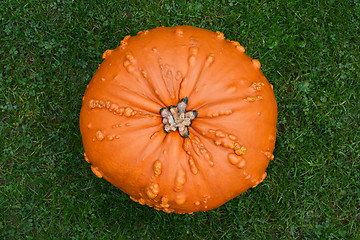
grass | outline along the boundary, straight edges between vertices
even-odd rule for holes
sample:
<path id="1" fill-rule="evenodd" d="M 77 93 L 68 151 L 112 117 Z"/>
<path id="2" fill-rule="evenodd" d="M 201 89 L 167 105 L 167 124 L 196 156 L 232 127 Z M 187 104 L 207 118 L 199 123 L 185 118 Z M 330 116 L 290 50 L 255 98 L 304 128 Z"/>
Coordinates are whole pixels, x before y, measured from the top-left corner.
<path id="1" fill-rule="evenodd" d="M 168 1 L 86 1 L 25 1 L 5 0 L 0 3 L 1 48 L 0 91 L 0 239 L 238 239 L 360 239 L 360 51 L 360 2 L 356 0 L 305 1 L 301 0 L 251 1 Z M 166 214 L 135 203 L 126 195 L 105 181 L 94 176 L 84 159 L 78 120 L 82 97 L 86 86 L 100 63 L 103 51 L 117 47 L 124 35 L 135 35 L 138 31 L 162 25 L 170 26 L 186 24 L 223 32 L 227 38 L 241 42 L 250 56 L 260 60 L 264 74 L 274 86 L 279 108 L 278 129 L 275 158 L 269 165 L 268 176 L 264 182 L 215 210 L 187 215 Z"/>

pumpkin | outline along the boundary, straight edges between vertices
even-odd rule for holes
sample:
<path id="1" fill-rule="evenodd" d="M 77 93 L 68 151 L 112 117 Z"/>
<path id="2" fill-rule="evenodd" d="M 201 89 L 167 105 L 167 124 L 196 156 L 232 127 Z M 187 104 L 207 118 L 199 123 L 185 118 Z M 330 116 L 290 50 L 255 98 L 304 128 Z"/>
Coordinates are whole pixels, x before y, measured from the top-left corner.
<path id="1" fill-rule="evenodd" d="M 261 71 L 259 61 L 251 58 L 245 54 L 245 49 L 237 42 L 226 39 L 222 33 L 189 26 L 177 26 L 173 27 L 161 27 L 139 32 L 135 37 L 126 36 L 117 49 L 104 51 L 102 62 L 86 89 L 80 114 L 80 127 L 86 159 L 95 175 L 106 180 L 129 195 L 132 200 L 165 212 L 188 213 L 213 209 L 221 205 L 262 182 L 266 176 L 265 170 L 273 156 L 276 135 L 277 105 L 272 87 Z"/>

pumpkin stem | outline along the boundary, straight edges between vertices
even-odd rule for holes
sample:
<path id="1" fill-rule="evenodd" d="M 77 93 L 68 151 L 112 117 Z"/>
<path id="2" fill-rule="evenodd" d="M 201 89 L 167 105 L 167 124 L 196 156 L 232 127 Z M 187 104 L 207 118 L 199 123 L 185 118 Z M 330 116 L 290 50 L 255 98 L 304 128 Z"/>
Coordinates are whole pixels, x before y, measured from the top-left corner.
<path id="1" fill-rule="evenodd" d="M 169 106 L 169 108 L 161 108 L 160 110 L 160 114 L 162 117 L 162 122 L 164 125 L 164 132 L 167 133 L 178 130 L 179 134 L 183 137 L 185 138 L 189 138 L 189 133 L 188 128 L 191 124 L 193 120 L 197 117 L 198 113 L 198 112 L 194 110 L 192 111 L 186 111 L 186 107 L 188 102 L 188 98 L 186 97 L 182 99 L 181 99 L 178 104 L 177 106 Z"/>

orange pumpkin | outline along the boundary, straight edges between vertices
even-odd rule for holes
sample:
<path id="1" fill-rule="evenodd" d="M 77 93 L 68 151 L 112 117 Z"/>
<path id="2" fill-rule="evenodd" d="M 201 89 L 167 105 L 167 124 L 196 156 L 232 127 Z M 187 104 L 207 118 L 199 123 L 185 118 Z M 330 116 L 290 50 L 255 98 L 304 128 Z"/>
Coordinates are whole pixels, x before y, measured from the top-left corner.
<path id="1" fill-rule="evenodd" d="M 189 213 L 214 209 L 263 181 L 266 176 L 265 170 L 273 156 L 276 134 L 277 106 L 272 87 L 262 73 L 259 61 L 252 59 L 245 54 L 245 50 L 238 42 L 227 40 L 222 33 L 189 26 L 178 26 L 174 27 L 159 27 L 152 30 L 141 31 L 134 37 L 126 36 L 117 49 L 104 51 L 103 60 L 86 90 L 80 115 L 80 126 L 85 152 L 85 159 L 92 164 L 91 169 L 98 177 L 102 177 L 129 195 L 132 200 L 166 212 Z"/>

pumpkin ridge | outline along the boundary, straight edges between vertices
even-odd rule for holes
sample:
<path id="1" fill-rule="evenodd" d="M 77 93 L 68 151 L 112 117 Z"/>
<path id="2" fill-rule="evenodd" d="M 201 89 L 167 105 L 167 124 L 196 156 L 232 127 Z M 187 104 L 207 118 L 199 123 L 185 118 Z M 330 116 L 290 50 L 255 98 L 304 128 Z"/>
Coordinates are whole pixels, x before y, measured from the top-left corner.
<path id="1" fill-rule="evenodd" d="M 128 106 L 139 109 L 139 110 L 147 112 L 153 115 L 158 115 L 158 109 L 162 107 L 159 103 L 148 97 L 138 93 L 124 86 L 121 86 L 116 89 L 112 89 L 110 94 L 116 95 L 119 90 L 119 88 L 121 89 L 121 95 L 117 96 L 117 100 L 122 102 L 126 102 Z"/>
<path id="2" fill-rule="evenodd" d="M 218 99 L 204 103 L 195 109 L 199 112 L 199 118 L 213 118 L 221 116 L 227 116 L 250 107 L 252 106 L 238 104 L 240 103 L 238 102 L 246 102 L 251 103 L 263 101 L 267 101 L 261 93 L 253 94 L 243 94 L 239 96 L 233 97 L 226 97 L 222 99 Z M 216 111 L 216 109 L 223 109 L 220 111 Z M 203 113 L 208 113 L 205 115 L 201 113 Z"/>
<path id="3" fill-rule="evenodd" d="M 143 162 L 147 159 L 162 159 L 160 158 L 162 157 L 158 156 L 160 152 L 159 147 L 163 145 L 164 141 L 164 140 L 166 136 L 162 134 L 158 134 L 154 133 L 149 137 L 149 143 L 145 145 L 144 149 L 139 149 L 139 153 L 140 153 L 136 159 L 137 159 L 137 162 Z M 156 132 L 161 132 L 161 130 L 160 130 Z"/>
<path id="4" fill-rule="evenodd" d="M 181 72 L 175 70 L 176 68 L 168 63 L 164 63 L 161 57 L 158 57 L 158 66 L 162 81 L 167 91 L 170 98 L 170 99 L 175 100 L 179 99 L 179 95 L 177 89 L 179 88 L 178 85 L 179 83 L 176 82 L 179 77 L 183 78 Z M 174 71 L 175 73 L 176 71 L 175 76 L 174 75 Z"/>
<path id="5" fill-rule="evenodd" d="M 164 105 L 164 104 L 160 98 L 156 93 L 155 87 L 153 84 L 154 82 L 149 74 L 150 71 L 146 70 L 143 66 L 139 66 L 137 59 L 132 52 L 127 52 L 125 55 L 125 59 L 123 64 L 129 74 L 135 79 L 136 83 L 139 83 L 140 87 L 144 90 L 145 90 L 145 94 L 150 93 L 157 101 L 153 100 L 155 99 L 150 99 L 153 101 L 157 103 L 157 104 Z M 139 86 L 137 86 L 135 90 L 139 91 Z"/>
<path id="6" fill-rule="evenodd" d="M 208 209 L 207 203 L 208 199 L 212 197 L 206 193 L 212 191 L 217 193 L 218 197 L 223 199 L 223 201 L 228 200 L 226 192 L 226 188 L 222 188 L 218 183 L 216 178 L 212 177 L 217 175 L 215 169 L 216 163 L 213 162 L 212 157 L 210 152 L 208 152 L 204 142 L 200 139 L 205 136 L 195 134 L 191 132 L 189 139 L 185 139 L 188 143 L 184 142 L 184 151 L 187 153 L 188 157 L 193 158 L 197 167 L 198 171 L 193 177 L 199 178 L 206 183 L 206 186 L 202 186 L 199 190 L 201 193 L 196 205 L 204 209 Z M 203 153 L 201 153 L 201 149 L 205 150 L 209 153 L 208 157 L 205 157 Z M 199 149 L 199 145 L 201 146 Z M 190 163 L 189 166 L 191 168 Z"/>
<path id="7" fill-rule="evenodd" d="M 196 109 L 199 113 L 199 118 L 212 118 L 222 116 L 232 115 L 231 114 L 244 108 L 244 106 L 240 105 L 239 104 L 239 100 L 243 100 L 245 98 L 240 96 L 238 97 L 228 97 L 221 99 L 219 99 L 212 101 L 208 103 L 204 103 L 196 108 Z M 220 111 L 216 109 L 221 109 Z M 213 111 L 211 110 L 214 109 Z"/>
<path id="8" fill-rule="evenodd" d="M 201 59 L 200 60 L 198 56 L 199 48 L 194 46 L 188 49 L 189 52 L 187 61 L 188 65 L 187 73 L 186 73 L 181 82 L 179 88 L 179 94 L 180 98 L 182 98 L 186 96 L 191 96 L 199 81 L 201 77 L 202 73 L 210 67 L 214 61 L 214 54 L 209 54 L 206 58 L 205 60 Z"/>
<path id="9" fill-rule="evenodd" d="M 97 109 L 102 110 L 106 110 L 113 113 L 115 115 L 127 117 L 140 117 L 138 116 L 145 117 L 155 117 L 156 115 L 150 113 L 150 114 L 143 113 L 142 111 L 137 111 L 134 107 L 127 105 L 119 105 L 109 100 L 95 99 L 93 98 L 88 101 L 88 108 L 92 110 Z"/>
<path id="10" fill-rule="evenodd" d="M 161 56 L 157 56 L 157 61 L 151 62 L 148 64 L 152 67 L 147 66 L 147 68 L 151 68 L 153 70 L 144 70 L 148 76 L 146 78 L 149 83 L 147 86 L 155 97 L 161 103 L 162 107 L 168 106 L 178 100 L 178 96 L 176 96 L 177 91 L 173 90 L 172 92 L 170 85 L 166 82 L 170 81 L 169 76 L 170 69 L 168 72 L 169 64 L 162 62 Z M 176 77 L 180 77 L 177 75 L 183 76 L 178 70 Z M 169 67 L 175 69 L 172 65 Z M 173 75 L 172 70 L 170 75 Z M 174 89 L 176 86 L 174 84 Z M 175 81 L 177 80 L 172 80 Z"/>
<path id="11" fill-rule="evenodd" d="M 211 167 L 214 166 L 213 158 L 211 154 L 207 149 L 206 147 L 200 139 L 200 137 L 193 133 L 191 133 L 190 136 L 190 143 L 184 143 L 183 148 L 183 149 L 190 158 L 194 159 L 194 164 L 198 166 L 200 165 L 200 161 L 205 162 Z"/>
<path id="12" fill-rule="evenodd" d="M 239 136 L 237 136 L 229 132 L 219 129 L 214 126 L 215 128 L 210 127 L 210 126 L 206 128 L 204 126 L 201 130 L 199 124 L 196 125 L 198 126 L 194 126 L 193 129 L 196 130 L 201 133 L 201 136 L 206 138 L 213 142 L 213 144 L 220 148 L 224 148 L 229 150 L 229 153 L 234 153 L 239 156 L 246 154 L 246 147 L 242 143 L 237 140 L 239 140 Z"/>

